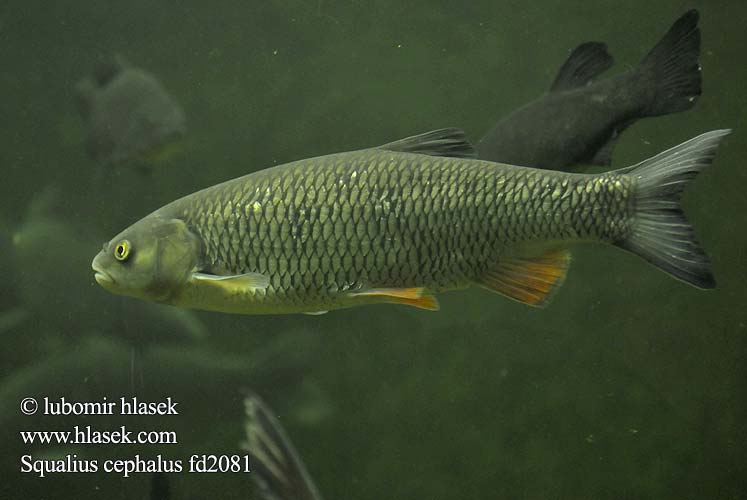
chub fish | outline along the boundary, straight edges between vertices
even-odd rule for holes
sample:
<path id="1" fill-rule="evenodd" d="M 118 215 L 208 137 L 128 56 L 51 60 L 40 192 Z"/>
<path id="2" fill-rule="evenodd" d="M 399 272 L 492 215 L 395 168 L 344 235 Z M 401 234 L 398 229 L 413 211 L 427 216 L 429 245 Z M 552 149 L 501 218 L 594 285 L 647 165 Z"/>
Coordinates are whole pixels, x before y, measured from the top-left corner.
<path id="1" fill-rule="evenodd" d="M 435 293 L 479 285 L 529 305 L 544 305 L 562 283 L 571 258 L 566 244 L 576 241 L 595 241 L 615 245 L 639 255 L 673 276 L 703 289 L 715 286 L 708 259 L 697 243 L 678 203 L 682 190 L 693 177 L 712 162 L 718 143 L 730 131 L 721 129 L 704 134 L 631 167 L 600 174 L 565 173 L 488 162 L 469 157 L 475 153 L 459 129 L 443 129 L 369 149 L 305 159 L 263 170 L 194 193 L 156 210 L 111 239 L 92 262 L 96 281 L 109 291 L 179 306 L 233 313 L 314 313 L 371 303 L 400 303 L 433 310 L 439 308 Z"/>
<path id="2" fill-rule="evenodd" d="M 548 94 L 520 108 L 499 122 L 476 145 L 480 159 L 546 169 L 569 170 L 584 164 L 609 165 L 614 145 L 622 132 L 639 118 L 680 112 L 693 107 L 701 93 L 701 70 L 698 60 L 700 49 L 700 32 L 697 25 L 699 17 L 697 10 L 690 10 L 678 19 L 663 38 L 643 59 L 637 67 L 613 77 L 597 80 L 599 76 L 612 66 L 613 60 L 603 43 L 589 42 L 582 44 L 574 50 L 560 70 Z"/>

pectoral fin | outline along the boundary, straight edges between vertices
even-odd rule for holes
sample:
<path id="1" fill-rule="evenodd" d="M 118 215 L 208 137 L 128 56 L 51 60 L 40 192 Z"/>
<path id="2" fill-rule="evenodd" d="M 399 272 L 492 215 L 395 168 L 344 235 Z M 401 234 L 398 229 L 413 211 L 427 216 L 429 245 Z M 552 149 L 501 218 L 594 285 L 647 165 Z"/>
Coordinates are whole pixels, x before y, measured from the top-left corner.
<path id="1" fill-rule="evenodd" d="M 221 288 L 227 292 L 239 292 L 263 290 L 269 286 L 269 278 L 263 274 L 257 273 L 248 273 L 237 275 L 229 275 L 225 276 L 202 273 L 192 273 L 192 279 L 204 284 L 215 286 Z"/>
<path id="2" fill-rule="evenodd" d="M 414 287 L 410 288 L 376 288 L 366 289 L 350 293 L 351 296 L 358 297 L 382 297 L 382 302 L 402 304 L 432 311 L 437 311 L 440 307 L 438 301 L 434 295 L 428 292 L 422 287 Z"/>
<path id="3" fill-rule="evenodd" d="M 539 255 L 528 257 L 513 257 L 502 260 L 499 264 L 484 275 L 479 282 L 480 285 L 522 303 L 540 307 L 546 305 L 553 293 L 562 285 L 571 261 L 570 252 L 566 249 L 551 249 Z"/>

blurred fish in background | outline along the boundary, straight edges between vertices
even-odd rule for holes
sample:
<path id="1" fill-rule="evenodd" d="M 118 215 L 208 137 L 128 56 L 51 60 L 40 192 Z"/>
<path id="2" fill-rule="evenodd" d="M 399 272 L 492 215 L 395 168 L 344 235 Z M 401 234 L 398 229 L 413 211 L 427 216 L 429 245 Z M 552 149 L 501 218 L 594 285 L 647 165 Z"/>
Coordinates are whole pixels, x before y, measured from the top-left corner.
<path id="1" fill-rule="evenodd" d="M 322 498 L 304 464 L 282 426 L 271 410 L 256 394 L 249 393 L 244 400 L 245 418 L 245 440 L 240 446 L 249 453 L 250 458 L 251 476 L 264 500 L 321 500 Z"/>
<path id="2" fill-rule="evenodd" d="M 643 59 L 636 68 L 616 76 L 600 80 L 595 80 L 614 64 L 605 44 L 597 42 L 587 42 L 577 47 L 562 66 L 547 95 L 522 107 L 500 121 L 476 145 L 479 158 L 496 162 L 546 169 L 571 170 L 583 165 L 610 166 L 613 148 L 620 134 L 638 119 L 684 111 L 693 107 L 701 93 L 701 69 L 698 61 L 700 49 L 699 13 L 695 10 L 690 10 L 678 19 L 663 38 Z"/>
<path id="3" fill-rule="evenodd" d="M 103 165 L 112 165 L 132 162 L 144 168 L 164 162 L 179 149 L 179 142 L 186 134 L 186 120 L 184 111 L 177 101 L 170 95 L 156 77 L 142 69 L 133 67 L 120 56 L 116 55 L 96 64 L 92 76 L 82 79 L 76 86 L 79 111 L 87 126 L 87 142 L 88 152 L 92 159 Z"/>
<path id="4" fill-rule="evenodd" d="M 72 325 L 80 321 L 77 317 L 64 321 L 59 313 L 58 306 L 72 315 L 80 308 L 82 295 L 75 291 L 87 289 L 80 281 L 81 276 L 77 271 L 81 263 L 77 258 L 77 252 L 90 248 L 84 238 L 80 238 L 81 230 L 57 213 L 65 197 L 58 186 L 48 185 L 37 191 L 31 199 L 19 224 L 12 229 L 12 251 L 10 255 L 12 265 L 17 271 L 16 283 L 22 305 L 34 315 L 35 324 L 42 336 L 47 332 L 59 331 L 66 324 Z M 90 306 L 102 303 L 95 297 L 91 297 Z M 80 315 L 82 320 L 87 315 Z"/>
<path id="5" fill-rule="evenodd" d="M 12 235 L 4 239 L 0 236 L 0 243 L 7 252 L 0 254 L 7 275 L 10 279 L 3 287 L 12 286 L 12 291 L 2 292 L 9 302 L 8 310 L 0 314 L 0 331 L 20 332 L 21 320 L 31 316 L 38 350 L 53 349 L 58 345 L 94 332 L 114 335 L 139 348 L 155 343 L 199 341 L 208 335 L 208 327 L 192 312 L 160 305 L 128 300 L 103 300 L 90 279 L 88 258 L 83 258 L 100 240 L 60 214 L 65 195 L 55 185 L 42 188 L 32 199 L 20 223 L 11 229 Z"/>

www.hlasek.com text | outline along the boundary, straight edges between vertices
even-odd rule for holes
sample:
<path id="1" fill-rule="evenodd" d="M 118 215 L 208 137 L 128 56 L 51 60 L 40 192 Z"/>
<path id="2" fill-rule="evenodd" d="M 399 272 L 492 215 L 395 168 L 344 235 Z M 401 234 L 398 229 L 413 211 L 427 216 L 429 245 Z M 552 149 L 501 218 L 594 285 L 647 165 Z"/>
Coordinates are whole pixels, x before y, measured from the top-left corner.
<path id="1" fill-rule="evenodd" d="M 68 431 L 20 431 L 20 436 L 24 444 L 29 445 L 37 444 L 68 445 L 93 444 L 178 444 L 178 437 L 175 431 L 148 430 L 136 431 L 127 430 L 126 426 L 121 426 L 115 430 L 98 430 L 88 426 L 76 426 Z"/>

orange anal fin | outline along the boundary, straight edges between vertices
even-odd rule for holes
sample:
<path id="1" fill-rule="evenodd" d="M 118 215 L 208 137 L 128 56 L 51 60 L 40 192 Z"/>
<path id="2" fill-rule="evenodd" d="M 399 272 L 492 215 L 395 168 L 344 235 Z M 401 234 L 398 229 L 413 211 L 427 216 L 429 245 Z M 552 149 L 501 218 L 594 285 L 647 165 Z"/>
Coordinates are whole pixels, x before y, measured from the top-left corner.
<path id="1" fill-rule="evenodd" d="M 495 267 L 482 276 L 479 284 L 484 287 L 522 303 L 534 306 L 543 306 L 547 304 L 553 294 L 563 283 L 571 260 L 570 252 L 566 249 L 559 249 L 555 248 L 540 255 L 529 257 L 511 257 L 503 260 Z"/>
<path id="2" fill-rule="evenodd" d="M 437 299 L 432 293 L 428 292 L 422 287 L 413 287 L 411 288 L 375 288 L 352 292 L 351 295 L 357 297 L 381 297 L 383 302 L 402 304 L 433 311 L 439 310 L 440 306 Z"/>

